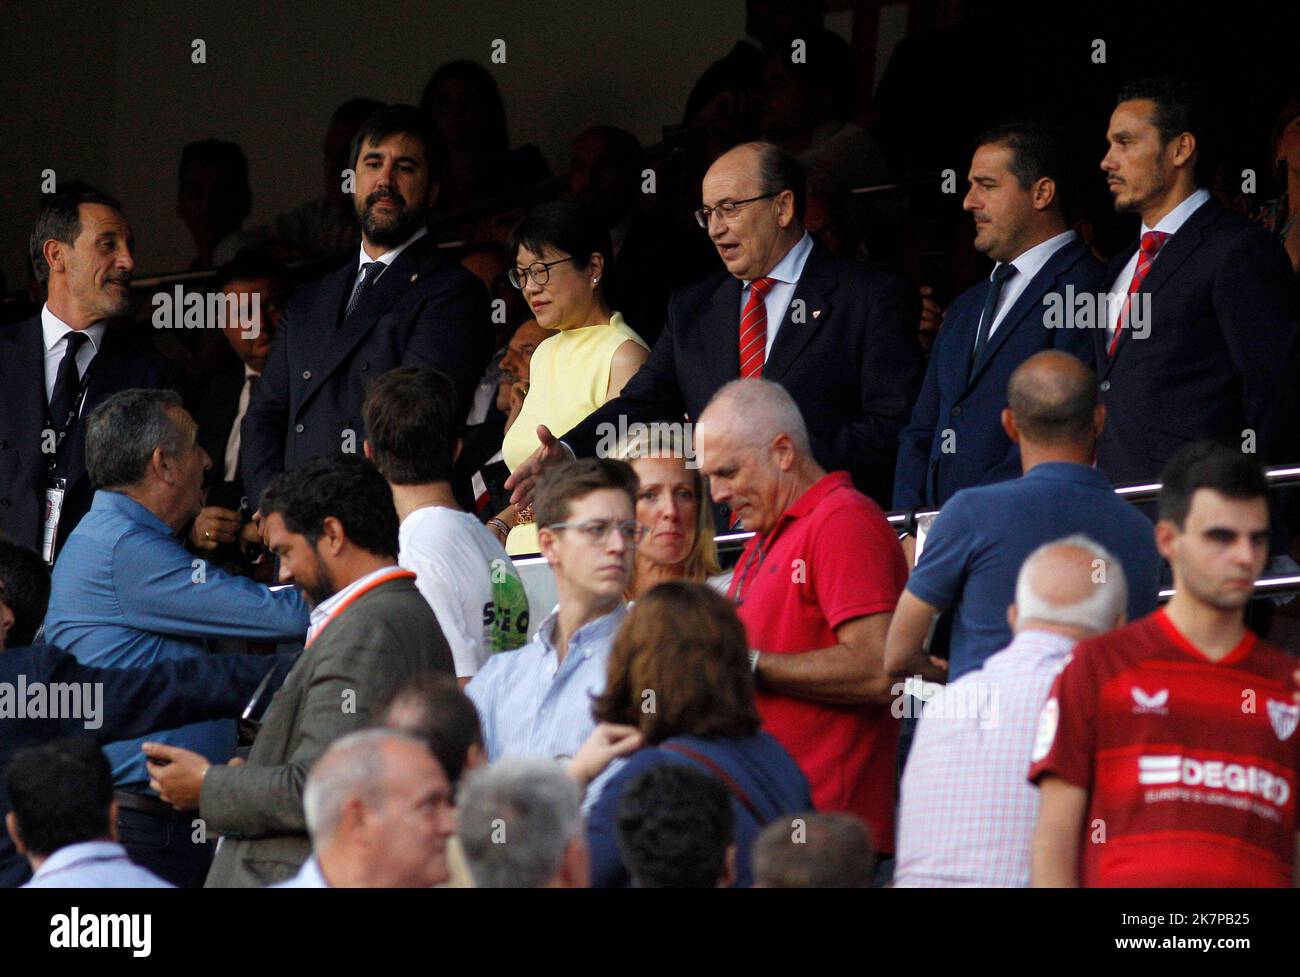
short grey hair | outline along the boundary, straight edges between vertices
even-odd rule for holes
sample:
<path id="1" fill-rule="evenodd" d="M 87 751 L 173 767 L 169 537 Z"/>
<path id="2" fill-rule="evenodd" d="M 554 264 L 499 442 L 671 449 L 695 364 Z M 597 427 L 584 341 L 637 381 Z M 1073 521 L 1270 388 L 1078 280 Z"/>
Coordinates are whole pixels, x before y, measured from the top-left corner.
<path id="1" fill-rule="evenodd" d="M 766 379 L 750 378 L 730 381 L 717 391 L 710 400 L 700 418 L 721 406 L 731 410 L 731 431 L 745 434 L 746 441 L 753 446 L 765 446 L 779 434 L 786 434 L 791 440 L 800 456 L 811 457 L 811 449 L 806 425 L 798 406 L 790 394 L 779 384 Z"/>
<path id="2" fill-rule="evenodd" d="M 303 797 L 303 807 L 308 832 L 316 846 L 329 841 L 336 832 L 345 806 L 354 799 L 360 799 L 369 809 L 381 806 L 384 799 L 386 767 L 384 752 L 385 746 L 406 743 L 427 751 L 423 741 L 410 734 L 387 728 L 370 728 L 346 735 L 334 741 L 313 766 L 306 780 Z"/>
<path id="3" fill-rule="evenodd" d="M 1036 620 L 1047 623 L 1081 627 L 1100 633 L 1111 629 L 1126 608 L 1128 587 L 1123 563 L 1106 549 L 1085 535 L 1075 534 L 1037 547 L 1023 563 L 1017 578 L 1015 597 L 1018 621 Z M 1035 589 L 1035 579 L 1045 563 L 1061 548 L 1077 548 L 1092 555 L 1091 592 L 1083 599 L 1067 604 L 1052 603 L 1041 596 Z"/>
<path id="4" fill-rule="evenodd" d="M 98 488 L 114 489 L 135 485 L 145 479 L 155 448 L 161 448 L 170 455 L 180 455 L 188 446 L 188 434 L 176 421 L 168 410 L 182 407 L 181 397 L 174 390 L 130 389 L 116 393 L 92 410 L 87 420 L 85 452 L 87 470 L 93 485 Z"/>
<path id="5" fill-rule="evenodd" d="M 462 783 L 459 801 L 459 835 L 474 882 L 480 888 L 536 888 L 544 886 L 560 871 L 569 843 L 583 831 L 578 787 L 557 761 L 534 757 L 507 757 L 468 775 Z"/>

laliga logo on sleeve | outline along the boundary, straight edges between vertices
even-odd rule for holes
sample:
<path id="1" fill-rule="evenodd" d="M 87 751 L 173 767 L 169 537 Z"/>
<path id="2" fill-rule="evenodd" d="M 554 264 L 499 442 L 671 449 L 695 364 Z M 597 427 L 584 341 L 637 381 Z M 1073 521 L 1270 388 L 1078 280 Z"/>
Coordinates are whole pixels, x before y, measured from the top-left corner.
<path id="1" fill-rule="evenodd" d="M 1300 720 L 1300 705 L 1289 705 L 1279 700 L 1267 699 L 1267 709 L 1270 722 L 1280 741 L 1286 741 L 1295 731 Z"/>
<path id="2" fill-rule="evenodd" d="M 1169 697 L 1169 689 L 1163 689 L 1153 694 L 1147 694 L 1143 689 L 1133 686 L 1131 693 L 1135 706 L 1133 710 L 1133 714 L 1144 714 L 1167 715 L 1168 711 L 1167 705 Z"/>

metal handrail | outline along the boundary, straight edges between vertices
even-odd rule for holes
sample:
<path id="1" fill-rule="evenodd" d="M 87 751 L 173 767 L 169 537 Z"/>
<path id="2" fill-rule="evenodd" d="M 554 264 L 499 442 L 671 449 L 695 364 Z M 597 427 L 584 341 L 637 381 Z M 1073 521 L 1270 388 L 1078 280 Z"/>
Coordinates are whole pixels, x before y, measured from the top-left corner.
<path id="1" fill-rule="evenodd" d="M 1257 597 L 1300 594 L 1300 574 L 1283 574 L 1260 577 L 1256 583 L 1255 593 Z M 1159 482 L 1142 482 L 1115 487 L 1116 494 L 1135 504 L 1153 501 L 1158 497 L 1161 486 Z M 1271 488 L 1300 485 L 1300 464 L 1273 467 L 1265 470 L 1265 476 Z M 719 556 L 738 554 L 753 535 L 752 531 L 717 535 L 715 541 Z M 938 507 L 925 507 L 912 511 L 888 512 L 885 517 L 896 530 L 915 519 L 936 514 L 940 511 Z M 1161 591 L 1159 600 L 1163 603 L 1172 597 L 1174 591 L 1170 588 Z"/>

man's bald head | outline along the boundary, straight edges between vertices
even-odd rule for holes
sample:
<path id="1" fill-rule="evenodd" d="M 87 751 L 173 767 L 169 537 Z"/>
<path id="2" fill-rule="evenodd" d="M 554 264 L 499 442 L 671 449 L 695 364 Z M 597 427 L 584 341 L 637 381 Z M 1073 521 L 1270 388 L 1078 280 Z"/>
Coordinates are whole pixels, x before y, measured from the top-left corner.
<path id="1" fill-rule="evenodd" d="M 1090 445 L 1095 436 L 1094 423 L 1098 399 L 1096 374 L 1075 356 L 1056 350 L 1045 350 L 1029 358 L 1013 372 L 1008 387 L 1008 404 L 1022 439 L 1031 443 L 1051 446 Z"/>
<path id="2" fill-rule="evenodd" d="M 1101 633 L 1121 624 L 1127 601 L 1127 583 L 1122 564 L 1104 548 L 1081 533 L 1039 547 L 1023 563 L 1016 581 L 1016 631 L 1042 626 L 1084 629 L 1087 633 Z"/>
<path id="3" fill-rule="evenodd" d="M 759 448 L 767 447 L 779 435 L 787 435 L 799 457 L 810 457 L 811 451 L 806 426 L 798 407 L 788 392 L 776 382 L 759 379 L 739 379 L 724 385 L 713 397 L 700 416 L 699 425 L 713 438 L 726 441 L 736 447 Z"/>

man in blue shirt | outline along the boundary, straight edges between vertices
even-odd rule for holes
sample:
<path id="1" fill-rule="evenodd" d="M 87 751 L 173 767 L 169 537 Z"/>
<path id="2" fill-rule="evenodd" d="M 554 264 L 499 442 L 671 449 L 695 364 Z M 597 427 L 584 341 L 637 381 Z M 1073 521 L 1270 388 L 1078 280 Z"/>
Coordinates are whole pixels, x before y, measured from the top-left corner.
<path id="1" fill-rule="evenodd" d="M 171 391 L 130 390 L 114 395 L 89 415 L 86 436 L 87 466 L 97 490 L 90 512 L 69 538 L 55 568 L 44 636 L 86 664 L 99 667 L 140 667 L 205 655 L 205 639 L 223 637 L 275 642 L 301 640 L 308 625 L 308 610 L 295 590 L 273 591 L 248 579 L 232 576 L 189 553 L 174 535 L 202 508 L 202 477 L 212 462 L 196 440 L 196 425 Z M 176 814 L 149 793 L 149 778 L 139 739 L 105 747 L 118 791 L 119 825 L 123 842 L 133 858 L 167 880 L 181 886 L 201 885 L 211 856 L 207 843 L 193 841 L 192 816 Z M 237 736 L 233 720 L 194 723 L 151 738 L 195 751 L 217 764 L 233 757 Z"/>
<path id="2" fill-rule="evenodd" d="M 958 491 L 942 508 L 931 529 L 894 616 L 886 642 L 886 669 L 899 679 L 918 674 L 931 681 L 950 681 L 982 665 L 984 660 L 1010 643 L 1012 635 L 1007 616 L 1020 564 L 1040 545 L 1077 533 L 1085 533 L 1119 558 L 1129 583 L 1128 620 L 1153 612 L 1157 604 L 1161 561 L 1155 547 L 1152 523 L 1136 508 L 1116 495 L 1107 477 L 1091 465 L 1096 440 L 1105 422 L 1105 407 L 1098 404 L 1096 374 L 1070 354 L 1050 349 L 1030 357 L 1011 376 L 1002 423 L 1009 438 L 1019 445 L 1024 474 L 1020 479 Z M 946 667 L 925 654 L 924 645 L 935 615 L 954 609 L 950 655 Z M 1094 574 L 1104 575 L 1105 565 L 1094 567 Z"/>
<path id="3" fill-rule="evenodd" d="M 624 598 L 635 562 L 636 546 L 645 530 L 635 520 L 636 473 L 625 462 L 585 457 L 548 472 L 538 486 L 535 502 L 540 548 L 554 571 L 559 599 L 556 609 L 543 621 L 533 639 L 521 648 L 491 656 L 465 689 L 479 711 L 489 762 L 514 754 L 570 759 L 593 731 L 592 698 L 605 688 L 607 660 L 618 628 L 626 614 Z"/>

